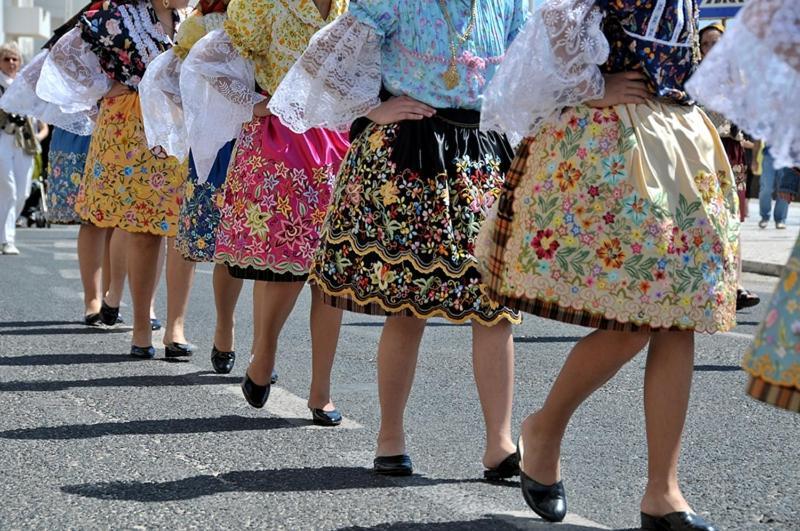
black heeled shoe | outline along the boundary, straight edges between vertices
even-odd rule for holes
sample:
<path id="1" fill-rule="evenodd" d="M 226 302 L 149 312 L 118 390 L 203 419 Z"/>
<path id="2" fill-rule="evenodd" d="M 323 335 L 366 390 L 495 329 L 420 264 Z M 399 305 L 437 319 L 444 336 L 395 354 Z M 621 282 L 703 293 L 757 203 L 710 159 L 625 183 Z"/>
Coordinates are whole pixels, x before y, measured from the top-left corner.
<path id="1" fill-rule="evenodd" d="M 343 418 L 340 412 L 335 409 L 331 411 L 325 411 L 321 409 L 314 408 L 310 408 L 312 416 L 312 421 L 314 425 L 328 427 L 334 427 L 340 425 Z"/>
<path id="2" fill-rule="evenodd" d="M 413 466 L 410 456 L 406 454 L 391 456 L 379 456 L 374 459 L 373 466 L 373 472 L 380 475 L 395 476 L 410 476 L 413 472 Z"/>
<path id="3" fill-rule="evenodd" d="M 493 482 L 504 481 L 520 474 L 520 462 L 519 453 L 516 452 L 509 455 L 499 464 L 496 467 L 484 469 L 484 478 L 486 481 Z"/>
<path id="4" fill-rule="evenodd" d="M 561 522 L 565 518 L 567 511 L 567 507 L 565 491 L 562 480 L 550 485 L 544 485 L 536 481 L 522 471 L 523 453 L 522 438 L 520 437 L 518 441 L 518 447 L 517 451 L 519 456 L 520 470 L 520 480 L 523 497 L 528 505 L 537 515 L 546 520 L 552 522 Z"/>
<path id="5" fill-rule="evenodd" d="M 132 344 L 130 352 L 130 356 L 143 359 L 151 359 L 155 357 L 155 350 L 153 346 L 141 347 L 136 346 Z"/>
<path id="6" fill-rule="evenodd" d="M 99 327 L 101 323 L 101 315 L 98 313 L 93 313 L 91 314 L 85 315 L 84 320 L 84 325 L 91 327 Z"/>
<path id="7" fill-rule="evenodd" d="M 212 366 L 215 372 L 219 374 L 229 374 L 232 370 L 234 366 L 236 356 L 234 351 L 224 352 L 220 351 L 214 346 L 212 347 L 211 360 Z"/>
<path id="8" fill-rule="evenodd" d="M 647 531 L 718 531 L 715 526 L 696 514 L 687 512 L 675 512 L 659 517 L 652 516 L 645 513 L 641 513 L 641 529 Z"/>
<path id="9" fill-rule="evenodd" d="M 241 385 L 242 392 L 247 402 L 254 408 L 263 408 L 269 397 L 271 385 L 261 386 L 254 383 L 246 372 L 243 382 Z"/>
<path id="10" fill-rule="evenodd" d="M 193 354 L 196 348 L 193 344 L 183 343 L 172 342 L 172 343 L 165 345 L 165 357 L 168 358 L 191 357 Z"/>
<path id="11" fill-rule="evenodd" d="M 114 308 L 109 306 L 104 300 L 101 305 L 100 313 L 100 317 L 103 324 L 107 326 L 112 326 L 116 325 L 119 321 L 119 314 L 120 308 L 118 307 Z"/>

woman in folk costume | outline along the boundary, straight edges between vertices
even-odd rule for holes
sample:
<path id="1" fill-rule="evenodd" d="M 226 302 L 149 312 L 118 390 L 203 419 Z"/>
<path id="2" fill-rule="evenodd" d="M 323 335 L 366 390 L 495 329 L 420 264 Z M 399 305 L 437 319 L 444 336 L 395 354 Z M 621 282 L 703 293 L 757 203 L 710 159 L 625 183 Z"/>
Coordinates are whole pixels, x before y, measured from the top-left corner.
<path id="1" fill-rule="evenodd" d="M 519 321 L 519 315 L 484 296 L 473 253 L 475 239 L 487 209 L 497 197 L 513 152 L 503 134 L 478 132 L 480 95 L 525 19 L 526 2 L 507 0 L 459 2 L 424 0 L 398 1 L 351 1 L 350 12 L 317 36 L 273 97 L 269 108 L 296 132 L 320 125 L 342 129 L 358 118 L 351 131 L 352 144 L 339 174 L 332 208 L 325 222 L 322 245 L 315 257 L 312 279 L 324 290 L 327 303 L 356 312 L 387 316 L 378 350 L 378 380 L 381 420 L 374 470 L 379 474 L 410 475 L 413 467 L 405 445 L 404 412 L 413 381 L 420 342 L 428 317 L 441 317 L 456 323 L 471 321 L 473 333 L 473 366 L 486 424 L 487 443 L 483 459 L 488 479 L 510 478 L 519 471 L 510 432 L 510 419 L 513 388 L 513 344 L 510 325 Z"/>
<path id="2" fill-rule="evenodd" d="M 539 316 L 597 329 L 574 346 L 541 409 L 524 420 L 520 445 L 522 489 L 526 502 L 543 518 L 559 522 L 566 515 L 566 499 L 559 468 L 561 441 L 575 409 L 649 343 L 644 382 L 644 406 L 648 448 L 648 483 L 640 505 L 643 530 L 710 530 L 714 527 L 692 512 L 679 487 L 677 466 L 692 377 L 695 332 L 715 333 L 734 327 L 737 277 L 738 205 L 731 170 L 713 124 L 685 93 L 684 84 L 698 63 L 698 1 L 671 0 L 550 0 L 537 10 L 489 88 L 484 103 L 484 128 L 499 128 L 524 136 L 498 204 L 496 217 L 483 227 L 478 253 L 488 290 L 501 303 Z"/>
<path id="3" fill-rule="evenodd" d="M 100 7 L 103 2 L 93 2 L 84 7 L 78 14 L 57 29 L 38 55 L 20 73 L 19 79 L 3 97 L 0 104 L 4 109 L 34 117 L 43 122 L 54 125 L 50 146 L 46 201 L 48 206 L 48 221 L 57 224 L 83 223 L 75 206 L 86 163 L 86 159 L 94 123 L 91 117 L 83 113 L 73 114 L 64 114 L 58 106 L 45 102 L 37 96 L 36 89 L 43 66 L 53 45 L 77 24 L 83 14 Z M 122 234 L 114 234 L 113 230 L 101 229 L 87 224 L 79 230 L 78 244 L 80 271 L 85 303 L 84 321 L 87 326 L 96 326 L 102 323 L 109 326 L 116 324 L 119 317 L 117 312 L 110 311 L 109 301 L 117 308 L 121 299 L 126 274 L 125 251 Z M 113 235 L 116 252 L 112 264 L 109 249 Z"/>
<path id="4" fill-rule="evenodd" d="M 342 134 L 318 128 L 301 135 L 292 132 L 267 110 L 267 101 L 315 32 L 347 10 L 347 0 L 231 0 L 223 30 L 210 33 L 195 46 L 182 66 L 181 82 L 186 120 L 192 153 L 201 183 L 205 180 L 219 149 L 232 138 L 238 138 L 224 189 L 224 201 L 216 239 L 215 261 L 227 265 L 233 277 L 254 280 L 254 337 L 251 360 L 241 389 L 250 406 L 262 408 L 268 399 L 281 330 L 307 280 L 311 259 L 319 243 L 319 231 L 331 198 L 332 182 L 348 145 Z M 318 287 L 311 285 L 312 382 L 308 403 L 315 424 L 336 426 L 343 420 L 330 399 L 330 376 L 338 340 L 341 312 L 323 304 Z"/>
<path id="5" fill-rule="evenodd" d="M 149 62 L 172 45 L 172 39 L 179 19 L 177 10 L 186 7 L 187 0 L 108 0 L 97 10 L 83 14 L 77 27 L 62 38 L 52 49 L 43 67 L 37 93 L 42 99 L 59 105 L 64 112 L 96 113 L 96 100 L 102 99 L 88 155 L 88 161 L 76 208 L 83 219 L 100 228 L 115 227 L 128 232 L 128 268 L 134 315 L 132 357 L 153 358 L 150 306 L 156 283 L 159 251 L 164 236 L 176 235 L 181 189 L 186 179 L 187 167 L 162 151 L 148 149 L 142 123 L 137 87 Z M 191 355 L 191 349 L 182 336 L 182 316 L 173 312 L 164 338 L 167 358 Z M 176 286 L 168 281 L 168 307 L 185 308 L 188 295 L 185 284 Z M 168 267 L 179 267 L 176 253 L 168 253 Z M 174 277 L 168 272 L 168 280 Z"/>
<path id="6" fill-rule="evenodd" d="M 165 52 L 150 64 L 139 86 L 144 126 L 149 146 L 154 149 L 161 147 L 181 161 L 189 155 L 189 177 L 180 211 L 175 247 L 184 260 L 181 274 L 190 287 L 195 263 L 213 261 L 217 227 L 221 216 L 222 189 L 233 149 L 233 139 L 219 150 L 206 182 L 200 183 L 195 165 L 188 151 L 189 140 L 186 128 L 180 90 L 180 72 L 182 63 L 196 42 L 210 32 L 221 28 L 226 18 L 227 0 L 202 0 L 191 16 L 181 23 L 175 46 Z M 234 312 L 242 286 L 242 280 L 232 277 L 224 265 L 217 264 L 213 273 L 213 286 L 217 317 L 211 357 L 212 366 L 217 373 L 229 373 L 233 369 L 235 358 L 233 346 Z M 187 91 L 197 91 L 197 86 L 189 86 Z M 201 107 L 194 112 L 205 112 Z"/>
<path id="7" fill-rule="evenodd" d="M 728 31 L 710 53 L 688 84 L 689 92 L 705 106 L 722 114 L 768 144 L 777 168 L 800 166 L 800 108 L 796 101 L 800 88 L 800 3 L 793 0 L 750 0 L 730 25 Z M 798 240 L 770 303 L 766 316 L 744 358 L 743 366 L 749 377 L 747 393 L 758 400 L 795 412 L 800 412 L 800 277 L 800 240 Z"/>

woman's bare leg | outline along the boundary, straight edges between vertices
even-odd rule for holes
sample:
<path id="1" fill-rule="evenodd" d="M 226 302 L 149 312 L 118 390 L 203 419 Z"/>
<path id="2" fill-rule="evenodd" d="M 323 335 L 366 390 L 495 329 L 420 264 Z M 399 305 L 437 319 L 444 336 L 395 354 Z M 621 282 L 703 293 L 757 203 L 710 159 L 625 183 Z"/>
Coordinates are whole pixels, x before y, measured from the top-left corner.
<path id="1" fill-rule="evenodd" d="M 129 241 L 128 240 L 128 233 L 120 229 L 114 229 L 109 240 L 108 254 L 109 258 L 108 263 L 109 272 L 108 270 L 109 283 L 106 288 L 105 296 L 105 300 L 108 305 L 113 308 L 119 308 L 123 296 L 126 277 L 127 277 L 127 258 Z"/>
<path id="2" fill-rule="evenodd" d="M 216 313 L 216 322 L 214 338 L 214 347 L 223 352 L 230 352 L 234 350 L 234 341 L 235 309 L 243 284 L 243 280 L 231 276 L 226 265 L 216 264 L 213 273 L 213 284 Z"/>
<path id="3" fill-rule="evenodd" d="M 511 325 L 508 321 L 502 321 L 492 326 L 485 326 L 473 321 L 473 370 L 486 426 L 486 444 L 483 460 L 484 467 L 494 468 L 517 449 L 511 437 L 511 411 L 513 398 L 514 376 L 514 348 Z"/>
<path id="4" fill-rule="evenodd" d="M 672 512 L 690 510 L 689 505 L 683 497 L 678 482 L 678 463 L 683 429 L 687 412 L 693 373 L 694 353 L 694 332 L 655 332 L 650 342 L 644 384 L 644 401 L 648 448 L 648 483 L 641 505 L 642 511 L 653 516 L 662 516 Z"/>
<path id="5" fill-rule="evenodd" d="M 553 484 L 560 479 L 560 456 L 561 442 L 571 417 L 578 407 L 594 392 L 614 376 L 622 366 L 635 356 L 647 343 L 651 334 L 647 332 L 621 332 L 596 330 L 581 340 L 574 346 L 541 409 L 524 420 L 521 431 L 525 449 L 521 466 L 526 474 L 540 483 L 547 485 Z"/>
<path id="6" fill-rule="evenodd" d="M 100 310 L 102 299 L 102 268 L 105 252 L 105 240 L 108 229 L 101 228 L 87 223 L 80 225 L 78 240 L 78 253 L 80 273 L 84 295 L 84 302 L 85 306 L 84 315 L 97 314 Z"/>
<path id="7" fill-rule="evenodd" d="M 331 399 L 331 375 L 338 342 L 343 310 L 324 304 L 320 289 L 312 284 L 311 289 L 312 300 L 311 305 L 310 323 L 312 347 L 312 375 L 308 403 L 309 408 L 320 409 L 331 412 L 335 407 Z"/>
<path id="8" fill-rule="evenodd" d="M 175 238 L 168 238 L 166 256 L 167 282 L 167 319 L 163 342 L 165 346 L 174 343 L 187 343 L 185 335 L 185 322 L 194 275 L 196 263 L 183 258 L 175 246 Z"/>
<path id="9" fill-rule="evenodd" d="M 152 333 L 150 319 L 150 311 L 156 286 L 159 259 L 158 255 L 163 245 L 162 237 L 143 233 L 133 233 L 128 236 L 129 243 L 128 266 L 129 285 L 133 308 L 133 346 L 146 347 L 152 345 Z"/>
<path id="10" fill-rule="evenodd" d="M 159 250 L 154 287 L 150 308 L 150 318 L 153 319 L 157 317 L 155 310 L 155 304 L 157 293 L 157 289 L 161 279 L 162 274 L 165 268 L 166 256 L 166 252 L 165 241 L 162 241 L 159 246 Z"/>
<path id="11" fill-rule="evenodd" d="M 378 390 L 381 414 L 381 418 L 376 451 L 376 456 L 390 456 L 405 454 L 404 414 L 413 383 L 420 345 L 426 324 L 426 320 L 404 316 L 391 316 L 386 319 L 378 348 Z"/>

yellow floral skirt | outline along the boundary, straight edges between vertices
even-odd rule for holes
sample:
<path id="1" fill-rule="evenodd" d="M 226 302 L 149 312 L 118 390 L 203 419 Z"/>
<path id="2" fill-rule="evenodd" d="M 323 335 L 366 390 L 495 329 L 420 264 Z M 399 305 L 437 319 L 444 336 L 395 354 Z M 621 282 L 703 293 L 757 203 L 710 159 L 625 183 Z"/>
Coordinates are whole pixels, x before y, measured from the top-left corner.
<path id="1" fill-rule="evenodd" d="M 523 141 L 506 180 L 496 211 L 482 229 L 478 245 L 478 258 L 488 294 L 503 305 L 548 318 L 591 327 L 615 330 L 682 329 L 709 333 L 727 330 L 735 326 L 738 238 L 738 201 L 730 167 L 714 126 L 699 108 L 655 102 L 598 109 L 581 106 L 567 109 L 536 135 Z"/>
<path id="2" fill-rule="evenodd" d="M 81 218 L 99 227 L 115 227 L 131 232 L 147 232 L 155 235 L 176 236 L 182 195 L 188 172 L 188 165 L 166 155 L 162 148 L 148 149 L 143 126 L 138 93 L 132 92 L 122 96 L 103 99 L 96 127 L 92 137 L 83 178 L 75 207 Z"/>

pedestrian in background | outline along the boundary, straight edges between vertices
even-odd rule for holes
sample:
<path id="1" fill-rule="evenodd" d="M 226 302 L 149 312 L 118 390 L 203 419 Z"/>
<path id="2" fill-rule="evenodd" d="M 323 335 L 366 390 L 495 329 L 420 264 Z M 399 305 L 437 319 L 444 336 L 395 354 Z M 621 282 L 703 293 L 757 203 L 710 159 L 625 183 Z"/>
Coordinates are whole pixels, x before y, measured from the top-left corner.
<path id="1" fill-rule="evenodd" d="M 34 160 L 40 149 L 39 142 L 48 135 L 47 125 L 27 117 L 0 111 L 0 251 L 4 255 L 19 255 L 19 250 L 15 245 L 16 221 L 22 211 L 30 191 Z M 15 43 L 7 43 L 0 46 L 0 97 L 9 88 L 16 78 L 22 63 L 22 58 L 19 50 Z"/>
<path id="2" fill-rule="evenodd" d="M 774 165 L 774 160 L 768 145 L 764 149 L 763 155 L 762 170 L 759 192 L 759 208 L 760 216 L 759 227 L 763 229 L 767 228 L 771 217 L 774 219 L 775 229 L 785 229 L 788 212 L 788 202 L 783 198 L 776 195 L 777 187 L 780 178 L 779 174 L 786 169 L 776 169 Z M 773 208 L 773 199 L 774 201 L 774 211 Z"/>

